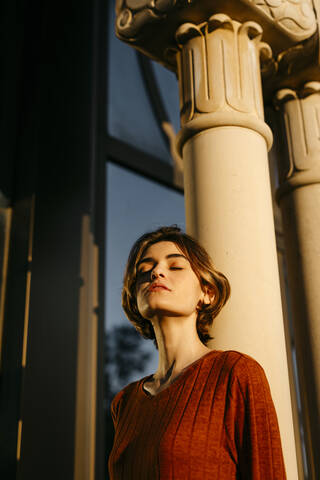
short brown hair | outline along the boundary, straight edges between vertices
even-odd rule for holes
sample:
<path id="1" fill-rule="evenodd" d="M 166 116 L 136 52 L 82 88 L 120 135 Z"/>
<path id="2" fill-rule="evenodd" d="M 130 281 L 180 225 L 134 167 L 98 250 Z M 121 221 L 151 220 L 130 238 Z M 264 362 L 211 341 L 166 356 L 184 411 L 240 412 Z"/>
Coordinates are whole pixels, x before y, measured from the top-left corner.
<path id="1" fill-rule="evenodd" d="M 175 225 L 172 226 L 163 226 L 152 232 L 144 233 L 135 243 L 130 252 L 125 272 L 122 293 L 122 306 L 129 320 L 143 337 L 149 339 L 155 339 L 155 334 L 152 324 L 141 316 L 137 306 L 136 293 L 137 271 L 137 264 L 151 245 L 163 241 L 169 241 L 175 244 L 189 260 L 191 266 L 198 278 L 202 289 L 205 287 L 213 291 L 215 295 L 212 303 L 208 304 L 204 304 L 198 309 L 197 324 L 197 330 L 200 340 L 206 345 L 212 338 L 207 329 L 212 325 L 213 321 L 227 301 L 230 295 L 230 285 L 225 275 L 215 269 L 209 255 L 203 247 L 192 237 L 182 232 L 180 228 Z"/>

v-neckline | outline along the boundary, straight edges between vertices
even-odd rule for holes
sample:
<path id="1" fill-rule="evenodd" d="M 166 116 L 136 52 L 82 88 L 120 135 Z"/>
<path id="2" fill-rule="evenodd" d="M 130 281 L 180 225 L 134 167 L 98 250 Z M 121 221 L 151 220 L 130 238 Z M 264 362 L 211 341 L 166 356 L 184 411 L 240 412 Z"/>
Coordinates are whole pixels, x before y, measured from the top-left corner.
<path id="1" fill-rule="evenodd" d="M 152 394 L 144 388 L 144 384 L 150 379 L 154 376 L 152 374 L 146 377 L 144 377 L 140 380 L 140 384 L 139 386 L 142 393 L 146 398 L 153 399 L 158 397 L 165 392 L 168 392 L 171 388 L 172 387 L 177 385 L 184 377 L 187 374 L 189 370 L 214 352 L 216 352 L 216 350 L 211 350 L 184 368 L 176 378 L 166 387 L 154 395 Z"/>

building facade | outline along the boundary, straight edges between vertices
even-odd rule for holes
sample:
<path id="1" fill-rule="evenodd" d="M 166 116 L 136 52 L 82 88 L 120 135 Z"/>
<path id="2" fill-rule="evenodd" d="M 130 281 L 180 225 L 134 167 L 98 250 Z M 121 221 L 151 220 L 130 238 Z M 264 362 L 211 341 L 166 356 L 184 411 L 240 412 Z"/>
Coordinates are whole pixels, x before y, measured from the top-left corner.
<path id="1" fill-rule="evenodd" d="M 164 224 L 176 223 L 204 243 L 217 265 L 230 279 L 233 297 L 215 322 L 213 348 L 236 349 L 256 357 L 267 373 L 278 414 L 288 479 L 319 479 L 320 470 L 317 451 L 320 440 L 320 330 L 318 318 L 320 274 L 319 233 L 319 61 L 319 2 L 310 0 L 218 1 L 120 0 L 116 2 L 70 2 L 62 8 L 35 1 L 3 6 L 4 54 L 2 144 L 3 158 L 0 188 L 1 240 L 0 340 L 1 352 L 1 477 L 8 479 L 51 478 L 83 480 L 107 479 L 106 460 L 113 438 L 109 407 L 113 394 L 127 382 L 153 371 L 156 359 L 151 345 L 136 335 L 120 308 L 121 276 L 130 246 L 140 234 Z"/>

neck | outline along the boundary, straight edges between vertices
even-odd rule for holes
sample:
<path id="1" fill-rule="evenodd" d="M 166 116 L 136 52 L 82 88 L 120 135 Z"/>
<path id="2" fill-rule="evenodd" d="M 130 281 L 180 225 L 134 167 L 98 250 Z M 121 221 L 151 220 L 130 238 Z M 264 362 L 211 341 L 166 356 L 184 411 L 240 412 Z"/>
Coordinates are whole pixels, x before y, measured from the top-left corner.
<path id="1" fill-rule="evenodd" d="M 196 316 L 192 318 L 174 317 L 163 317 L 152 320 L 152 323 L 155 333 L 158 346 L 159 358 L 158 369 L 154 376 L 154 380 L 160 385 L 166 383 L 170 383 L 174 378 L 180 374 L 183 369 L 210 351 L 200 340 L 196 328 Z"/>

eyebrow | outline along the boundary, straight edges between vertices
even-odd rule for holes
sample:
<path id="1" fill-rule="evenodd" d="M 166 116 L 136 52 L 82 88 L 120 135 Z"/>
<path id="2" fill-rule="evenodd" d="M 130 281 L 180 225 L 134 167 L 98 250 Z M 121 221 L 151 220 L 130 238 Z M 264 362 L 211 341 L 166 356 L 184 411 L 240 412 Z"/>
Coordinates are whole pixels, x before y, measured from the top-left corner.
<path id="1" fill-rule="evenodd" d="M 188 261 L 187 257 L 181 254 L 177 254 L 173 253 L 172 254 L 168 254 L 165 258 L 167 259 L 172 258 L 182 258 Z M 142 259 L 137 263 L 137 267 L 138 267 L 143 263 L 150 263 L 154 261 L 154 258 L 152 257 L 147 257 Z"/>

